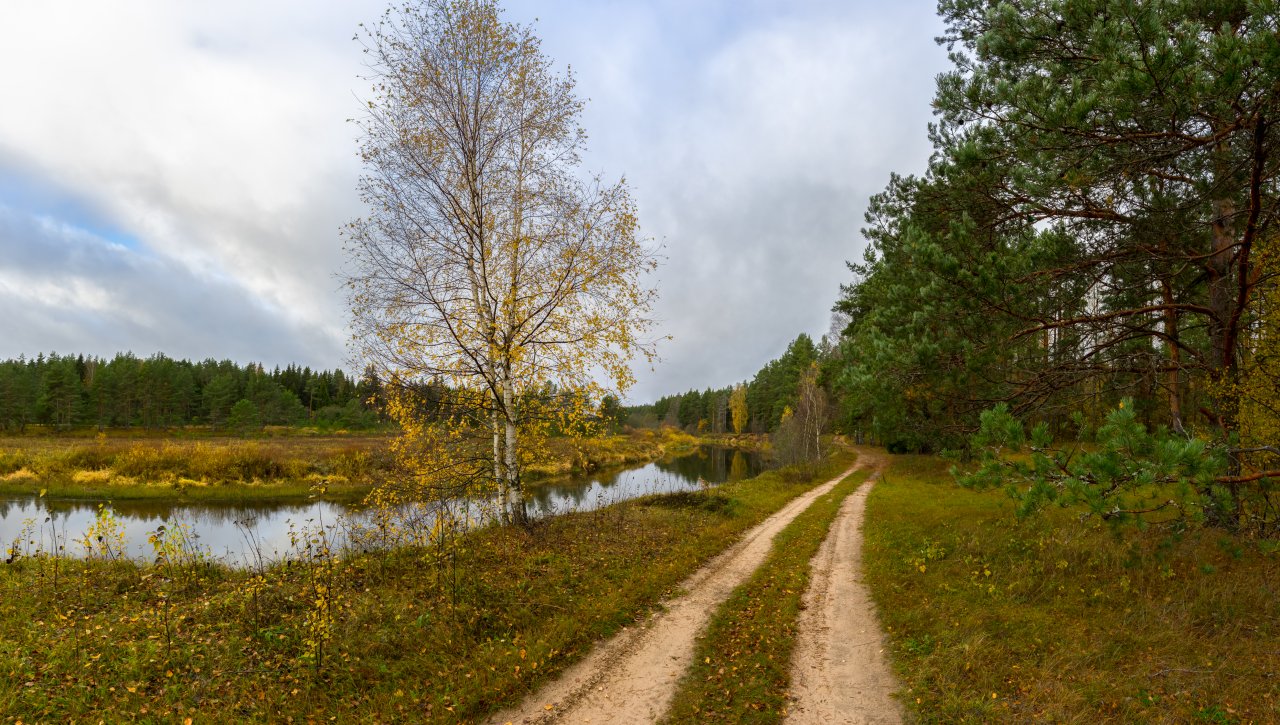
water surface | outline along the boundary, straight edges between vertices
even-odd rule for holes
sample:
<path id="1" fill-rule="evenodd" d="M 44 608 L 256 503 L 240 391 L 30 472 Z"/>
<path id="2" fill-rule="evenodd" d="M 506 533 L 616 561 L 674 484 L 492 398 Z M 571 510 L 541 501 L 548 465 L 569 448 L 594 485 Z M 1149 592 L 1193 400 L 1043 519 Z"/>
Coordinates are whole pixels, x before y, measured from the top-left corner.
<path id="1" fill-rule="evenodd" d="M 151 560 L 156 552 L 149 538 L 163 525 L 168 532 L 179 531 L 205 554 L 233 565 L 251 565 L 259 554 L 270 560 L 299 554 L 296 542 L 303 532 L 325 527 L 340 541 L 350 522 L 360 523 L 368 517 L 358 506 L 320 501 L 223 503 L 214 502 L 180 503 L 147 500 L 106 503 L 122 530 L 126 556 Z M 738 480 L 758 474 L 764 468 L 760 455 L 723 447 L 703 446 L 694 453 L 633 467 L 579 476 L 535 486 L 526 496 L 530 514 L 538 517 L 578 510 L 588 510 L 649 494 L 696 490 L 703 486 Z M 31 497 L 0 496 L 0 551 L 16 543 L 19 551 L 60 550 L 66 555 L 83 556 L 87 549 L 79 542 L 94 523 L 100 503 L 88 501 L 63 501 Z"/>

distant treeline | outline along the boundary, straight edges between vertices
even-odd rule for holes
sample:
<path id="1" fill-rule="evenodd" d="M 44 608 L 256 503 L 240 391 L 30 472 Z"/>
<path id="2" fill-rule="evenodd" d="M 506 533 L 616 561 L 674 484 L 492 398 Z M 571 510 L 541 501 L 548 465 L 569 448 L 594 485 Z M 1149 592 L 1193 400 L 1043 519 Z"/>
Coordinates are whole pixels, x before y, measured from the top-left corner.
<path id="1" fill-rule="evenodd" d="M 252 363 L 242 366 L 229 360 L 196 362 L 172 359 L 160 353 L 143 359 L 129 353 L 118 354 L 110 360 L 85 355 L 51 355 L 0 361 L 0 430 L 21 431 L 30 425 L 46 425 L 64 429 L 78 426 L 163 428 L 190 425 L 245 429 L 269 425 L 314 424 L 348 428 L 367 428 L 377 425 L 382 417 L 372 405 L 381 384 L 371 372 L 357 379 L 340 370 L 317 370 L 293 365 L 268 371 L 260 364 Z"/>
<path id="2" fill-rule="evenodd" d="M 746 408 L 745 432 L 762 433 L 777 431 L 785 411 L 796 407 L 800 380 L 804 372 L 816 363 L 822 373 L 834 362 L 834 353 L 825 338 L 817 345 L 808 334 L 800 334 L 788 347 L 781 357 L 769 362 L 750 381 L 737 386 L 744 389 Z M 693 432 L 722 433 L 732 431 L 732 402 L 735 386 L 720 389 L 694 390 L 662 397 L 652 404 L 632 406 L 627 409 L 627 424 L 637 427 L 673 426 Z M 829 375 L 819 375 L 819 383 L 826 388 Z"/>

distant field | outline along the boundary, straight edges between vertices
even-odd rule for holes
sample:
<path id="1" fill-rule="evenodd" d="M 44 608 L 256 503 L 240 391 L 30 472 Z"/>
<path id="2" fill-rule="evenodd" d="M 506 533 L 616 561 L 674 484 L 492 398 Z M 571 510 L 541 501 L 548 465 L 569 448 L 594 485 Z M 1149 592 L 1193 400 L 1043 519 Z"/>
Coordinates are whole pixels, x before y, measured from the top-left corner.
<path id="1" fill-rule="evenodd" d="M 394 434 L 395 426 L 387 425 L 382 427 L 355 430 L 333 427 L 319 427 L 307 425 L 266 425 L 246 435 L 239 435 L 226 428 L 215 428 L 205 425 L 174 426 L 159 428 L 141 426 L 99 428 L 95 426 L 79 426 L 63 429 L 51 425 L 29 424 L 21 430 L 11 429 L 0 431 L 0 440 L 50 439 L 55 440 L 97 440 L 103 438 L 117 440 L 171 440 L 175 439 L 228 440 L 299 438 L 341 438 L 382 437 Z"/>
<path id="2" fill-rule="evenodd" d="M 256 494 L 287 495 L 308 494 L 313 486 L 324 486 L 334 496 L 369 488 L 390 463 L 386 435 L 301 436 L 297 435 L 248 440 L 215 436 L 185 437 L 117 434 L 97 437 L 31 436 L 0 438 L 0 492 L 28 494 L 44 490 L 55 496 L 80 497 L 150 498 L 183 495 L 204 498 L 232 495 L 251 498 Z"/>
<path id="3" fill-rule="evenodd" d="M 322 489 L 326 499 L 358 498 L 390 473 L 393 465 L 389 434 L 321 435 L 297 429 L 283 429 L 272 435 L 247 440 L 185 429 L 167 435 L 146 431 L 111 431 L 101 435 L 29 435 L 0 437 L 0 494 L 34 495 L 42 491 L 63 498 L 113 499 L 170 498 L 216 499 L 274 498 L 306 496 Z M 593 439 L 559 438 L 548 442 L 549 458 L 526 468 L 525 477 L 530 482 L 587 471 L 641 462 L 695 448 L 699 440 L 673 431 L 644 431 Z"/>

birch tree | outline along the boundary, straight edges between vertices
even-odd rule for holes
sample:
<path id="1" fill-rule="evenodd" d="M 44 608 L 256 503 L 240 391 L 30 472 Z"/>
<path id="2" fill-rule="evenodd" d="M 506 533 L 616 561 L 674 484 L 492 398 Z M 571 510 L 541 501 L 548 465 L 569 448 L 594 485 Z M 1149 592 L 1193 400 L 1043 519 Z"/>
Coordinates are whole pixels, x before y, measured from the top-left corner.
<path id="1" fill-rule="evenodd" d="M 507 517 L 522 520 L 521 470 L 539 451 L 537 441 L 554 417 L 560 430 L 568 419 L 586 417 L 578 401 L 600 400 L 606 393 L 621 393 L 633 382 L 630 363 L 636 354 L 650 359 L 653 345 L 645 339 L 654 292 L 641 284 L 656 259 L 639 235 L 636 209 L 624 180 L 611 184 L 578 173 L 586 136 L 578 121 L 583 108 L 570 72 L 556 72 L 530 27 L 504 22 L 499 5 L 489 0 L 430 0 L 389 10 L 363 37 L 375 91 L 359 123 L 364 171 L 358 187 L 368 213 L 347 227 L 349 304 L 355 348 L 387 381 L 388 410 L 405 431 L 396 448 L 417 489 L 447 494 L 477 489 L 500 492 Z M 421 419 L 415 391 L 428 379 L 445 383 L 448 414 L 435 423 Z"/>

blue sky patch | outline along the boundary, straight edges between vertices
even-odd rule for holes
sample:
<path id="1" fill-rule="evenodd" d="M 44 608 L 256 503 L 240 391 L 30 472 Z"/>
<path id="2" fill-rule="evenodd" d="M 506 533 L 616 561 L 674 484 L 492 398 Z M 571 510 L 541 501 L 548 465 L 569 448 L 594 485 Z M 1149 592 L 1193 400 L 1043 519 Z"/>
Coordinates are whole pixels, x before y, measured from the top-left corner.
<path id="1" fill-rule="evenodd" d="M 134 251 L 139 251 L 143 246 L 137 237 L 116 225 L 94 207 L 90 201 L 35 177 L 0 169 L 0 205 L 28 214 L 33 217 L 48 217 L 81 230 L 91 235 Z"/>

